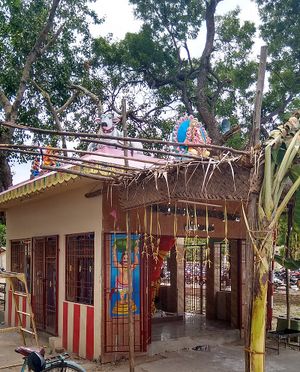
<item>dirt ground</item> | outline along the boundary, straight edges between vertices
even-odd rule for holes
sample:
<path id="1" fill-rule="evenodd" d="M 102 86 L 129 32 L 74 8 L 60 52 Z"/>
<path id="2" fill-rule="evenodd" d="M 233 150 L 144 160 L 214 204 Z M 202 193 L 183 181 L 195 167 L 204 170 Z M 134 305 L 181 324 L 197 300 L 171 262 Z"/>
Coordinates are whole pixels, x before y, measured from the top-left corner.
<path id="1" fill-rule="evenodd" d="M 277 318 L 279 316 L 286 316 L 286 301 L 285 292 L 283 291 L 278 291 L 274 293 L 274 298 L 273 317 L 272 328 L 276 330 Z M 300 291 L 291 291 L 290 294 L 290 304 L 291 318 L 300 318 Z"/>

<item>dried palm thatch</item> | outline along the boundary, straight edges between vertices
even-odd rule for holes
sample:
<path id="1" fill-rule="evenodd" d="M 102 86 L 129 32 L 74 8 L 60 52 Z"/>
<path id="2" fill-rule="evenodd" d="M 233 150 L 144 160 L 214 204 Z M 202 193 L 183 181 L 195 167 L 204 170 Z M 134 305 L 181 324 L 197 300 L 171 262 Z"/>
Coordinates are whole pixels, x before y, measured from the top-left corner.
<path id="1" fill-rule="evenodd" d="M 249 188 L 250 163 L 245 163 L 243 158 L 240 156 L 233 157 L 225 153 L 222 157 L 202 159 L 197 161 L 184 161 L 151 167 L 151 169 L 144 170 L 125 179 L 121 176 L 119 180 L 121 184 L 120 201 L 123 208 L 133 208 L 141 206 L 169 201 L 174 201 L 182 199 L 194 201 L 199 200 L 246 200 L 248 196 Z"/>

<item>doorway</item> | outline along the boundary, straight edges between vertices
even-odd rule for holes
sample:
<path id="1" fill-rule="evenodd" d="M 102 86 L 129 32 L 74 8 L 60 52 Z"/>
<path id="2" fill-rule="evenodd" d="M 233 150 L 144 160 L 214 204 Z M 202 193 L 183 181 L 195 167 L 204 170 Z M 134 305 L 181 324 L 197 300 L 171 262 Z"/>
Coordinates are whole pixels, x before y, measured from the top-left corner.
<path id="1" fill-rule="evenodd" d="M 184 289 L 185 293 L 184 298 L 184 309 L 185 313 L 200 314 L 202 315 L 205 314 L 205 302 L 206 280 L 206 271 L 205 256 L 206 244 L 195 244 L 193 241 L 193 244 L 185 244 L 185 262 Z"/>
<path id="2" fill-rule="evenodd" d="M 57 316 L 58 288 L 57 289 L 58 282 L 57 278 L 58 268 L 58 236 L 47 236 L 45 237 L 41 237 L 33 238 L 33 303 L 36 325 L 38 329 L 57 336 Z"/>

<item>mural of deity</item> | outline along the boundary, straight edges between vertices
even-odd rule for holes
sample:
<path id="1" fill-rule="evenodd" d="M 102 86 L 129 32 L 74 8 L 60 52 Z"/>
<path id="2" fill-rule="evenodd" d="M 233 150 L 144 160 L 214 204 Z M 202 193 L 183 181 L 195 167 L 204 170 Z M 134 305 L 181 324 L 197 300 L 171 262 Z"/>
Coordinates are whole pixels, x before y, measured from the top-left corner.
<path id="1" fill-rule="evenodd" d="M 111 263 L 112 261 L 111 270 L 111 317 L 128 316 L 128 298 L 129 294 L 128 269 L 128 254 L 126 250 L 126 235 L 118 233 L 116 237 L 112 236 L 111 251 Z M 140 314 L 140 277 L 139 254 L 139 243 L 138 236 L 134 235 L 131 239 L 133 248 L 131 264 L 132 276 L 132 286 L 133 290 L 132 297 L 130 300 L 131 308 L 134 314 Z"/>

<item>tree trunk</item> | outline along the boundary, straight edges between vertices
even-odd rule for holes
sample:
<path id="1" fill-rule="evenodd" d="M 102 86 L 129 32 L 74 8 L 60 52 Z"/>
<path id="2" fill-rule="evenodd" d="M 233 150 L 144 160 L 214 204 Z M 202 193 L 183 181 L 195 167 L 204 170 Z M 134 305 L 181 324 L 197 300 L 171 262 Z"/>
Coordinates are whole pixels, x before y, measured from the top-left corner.
<path id="1" fill-rule="evenodd" d="M 11 185 L 12 187 L 12 174 L 11 169 L 9 163 L 7 159 L 7 155 L 2 152 L 0 154 L 0 192 L 7 190 Z M 10 136 L 9 131 L 5 130 L 2 129 L 3 132 L 1 133 L 0 138 L 0 143 L 7 144 L 5 143 L 10 143 Z"/>
<path id="2" fill-rule="evenodd" d="M 255 279 L 254 286 L 254 293 L 252 307 L 252 322 L 251 327 L 250 350 L 250 372 L 263 372 L 265 369 L 265 343 L 266 321 L 266 306 L 268 286 L 269 267 L 268 260 L 264 259 L 263 258 L 263 262 L 259 261 L 256 266 L 254 275 Z M 271 250 L 272 248 L 272 240 L 271 242 Z"/>
<path id="3" fill-rule="evenodd" d="M 6 155 L 2 154 L 0 154 L 0 192 L 7 190 L 11 185 L 12 187 L 12 175 L 10 166 L 7 159 L 6 160 Z"/>
<path id="4" fill-rule="evenodd" d="M 251 316 L 252 320 L 251 325 L 251 331 L 249 352 L 250 356 L 250 372 L 261 372 L 265 371 L 265 341 L 266 329 L 267 301 L 268 283 L 270 264 L 270 258 L 272 254 L 273 246 L 273 237 L 270 233 L 263 247 L 258 247 L 259 251 L 259 255 L 256 256 L 256 260 L 254 272 L 253 295 L 252 308 L 252 312 Z"/>

